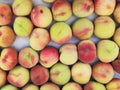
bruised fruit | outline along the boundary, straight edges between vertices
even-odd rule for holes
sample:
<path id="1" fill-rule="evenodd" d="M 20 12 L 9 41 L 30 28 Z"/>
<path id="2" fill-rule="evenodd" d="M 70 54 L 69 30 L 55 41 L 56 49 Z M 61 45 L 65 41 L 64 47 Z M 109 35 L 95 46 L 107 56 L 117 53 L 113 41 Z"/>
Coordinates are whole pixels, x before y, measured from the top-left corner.
<path id="1" fill-rule="evenodd" d="M 120 79 L 119 78 L 115 78 L 113 79 L 108 83 L 106 85 L 106 89 L 109 90 L 120 90 Z"/>
<path id="2" fill-rule="evenodd" d="M 117 73 L 120 73 L 120 59 L 118 59 L 114 61 L 113 60 L 112 65 L 114 69 Z"/>
<path id="3" fill-rule="evenodd" d="M 67 65 L 71 65 L 77 62 L 78 58 L 77 48 L 75 44 L 65 44 L 60 48 L 59 53 L 60 51 L 60 62 L 62 62 L 62 63 Z"/>
<path id="4" fill-rule="evenodd" d="M 119 47 L 120 47 L 120 26 L 115 32 L 114 37 L 113 35 L 113 40 L 116 42 Z"/>
<path id="5" fill-rule="evenodd" d="M 12 28 L 11 28 L 8 26 L 1 26 L 0 29 L 0 46 L 3 47 L 8 47 L 12 45 L 16 37 L 14 32 L 13 32 Z"/>
<path id="6" fill-rule="evenodd" d="M 61 85 L 62 85 L 66 84 L 70 79 L 71 75 L 70 74 L 70 70 L 68 66 L 60 63 L 58 63 L 54 65 L 50 70 L 50 80 L 56 84 Z"/>
<path id="7" fill-rule="evenodd" d="M 104 39 L 111 38 L 113 35 L 115 31 L 115 22 L 112 20 L 113 19 L 108 16 L 100 16 L 96 18 L 94 22 L 95 26 L 94 34 L 99 38 Z"/>
<path id="8" fill-rule="evenodd" d="M 28 84 L 21 89 L 22 90 L 39 90 L 39 87 L 36 85 L 32 84 Z"/>
<path id="9" fill-rule="evenodd" d="M 43 66 L 37 65 L 31 69 L 30 73 L 32 82 L 36 85 L 41 85 L 47 82 L 49 78 L 49 74 L 48 69 L 44 68 Z"/>
<path id="10" fill-rule="evenodd" d="M 97 47 L 97 55 L 100 61 L 105 62 L 110 62 L 114 61 L 117 57 L 119 52 L 119 49 L 116 43 L 110 40 L 102 40 L 98 42 Z"/>
<path id="11" fill-rule="evenodd" d="M 29 70 L 21 66 L 16 66 L 16 67 L 9 71 L 7 78 L 8 82 L 17 87 L 23 87 L 29 80 Z"/>
<path id="12" fill-rule="evenodd" d="M 33 24 L 32 23 L 28 18 L 24 17 L 16 17 L 15 22 L 14 20 L 14 24 L 13 27 L 14 25 L 14 30 L 17 35 L 23 37 L 29 36 L 31 33 L 33 28 Z"/>
<path id="13" fill-rule="evenodd" d="M 49 8 L 43 5 L 37 5 L 39 6 L 35 6 L 32 11 L 31 14 L 31 19 L 34 25 L 38 27 L 45 28 L 49 26 L 51 24 L 52 20 L 52 16 L 51 12 Z"/>
<path id="14" fill-rule="evenodd" d="M 13 69 L 17 63 L 18 62 L 17 59 L 17 51 L 13 48 L 5 48 L 1 51 L 0 60 L 0 68 L 7 71 Z"/>
<path id="15" fill-rule="evenodd" d="M 99 15 L 111 15 L 113 12 L 116 4 L 116 0 L 94 0 L 95 13 Z"/>
<path id="16" fill-rule="evenodd" d="M 52 11 L 54 20 L 59 21 L 65 21 L 69 19 L 72 15 L 72 11 L 71 6 L 68 0 L 57 0 L 53 3 L 52 7 Z"/>
<path id="17" fill-rule="evenodd" d="M 26 68 L 30 68 L 34 66 L 38 63 L 39 57 L 37 52 L 31 48 L 27 47 L 29 48 L 24 48 L 20 50 L 19 54 L 18 59 L 20 65 Z"/>
<path id="18" fill-rule="evenodd" d="M 67 23 L 63 22 L 57 22 L 51 26 L 50 31 L 51 40 L 55 42 L 55 43 L 62 44 L 63 44 L 69 41 L 72 37 L 72 31 L 70 27 Z"/>
<path id="19" fill-rule="evenodd" d="M 49 46 L 47 47 L 42 50 L 41 49 L 40 56 L 40 61 L 39 59 L 40 64 L 47 68 L 51 67 L 52 66 L 56 63 L 58 62 L 59 58 L 59 54 L 56 48 L 52 47 L 53 46 Z"/>
<path id="20" fill-rule="evenodd" d="M 32 0 L 14 0 L 12 4 L 13 13 L 18 16 L 25 16 L 29 15 L 32 9 Z"/>
<path id="21" fill-rule="evenodd" d="M 7 79 L 7 73 L 3 70 L 0 68 L 0 86 L 1 88 L 4 84 L 5 86 L 6 81 L 7 83 L 6 77 Z"/>
<path id="22" fill-rule="evenodd" d="M 77 63 L 73 65 L 71 70 L 72 78 L 74 81 L 80 84 L 84 84 L 88 83 L 91 77 L 92 70 L 90 65 L 88 64 L 83 63 L 81 62 L 77 62 Z"/>
<path id="23" fill-rule="evenodd" d="M 3 25 L 7 25 L 11 23 L 12 21 L 12 13 L 11 9 L 9 5 L 0 3 L 0 26 Z"/>
<path id="24" fill-rule="evenodd" d="M 47 30 L 45 29 L 39 28 L 35 28 L 30 36 L 29 43 L 30 41 L 30 45 L 33 49 L 37 50 L 41 50 L 46 47 L 44 46 L 48 46 L 46 45 L 48 44 L 50 40 L 50 36 Z"/>
<path id="25" fill-rule="evenodd" d="M 101 84 L 105 84 L 112 80 L 112 79 L 114 76 L 114 71 L 112 65 L 108 63 L 98 62 L 95 64 L 94 63 L 92 74 L 93 78 L 98 82 L 103 83 Z"/>
<path id="26" fill-rule="evenodd" d="M 77 38 L 81 40 L 88 39 L 92 36 L 94 27 L 93 28 L 93 24 L 89 19 L 85 18 L 81 18 L 83 19 L 79 19 L 73 23 L 72 27 L 73 35 L 77 37 Z"/>
<path id="27" fill-rule="evenodd" d="M 20 90 L 18 88 L 10 84 L 7 84 L 0 89 L 1 90 Z"/>
<path id="28" fill-rule="evenodd" d="M 40 90 L 60 90 L 60 89 L 56 84 L 52 83 L 47 83 L 43 84 L 40 88 Z"/>
<path id="29" fill-rule="evenodd" d="M 83 90 L 81 86 L 77 83 L 73 82 L 70 82 L 68 83 L 62 87 L 62 90 Z"/>
<path id="30" fill-rule="evenodd" d="M 94 5 L 92 0 L 73 0 L 72 8 L 73 10 L 73 14 L 74 14 L 78 17 L 86 17 L 92 14 L 94 10 Z"/>
<path id="31" fill-rule="evenodd" d="M 95 81 L 91 81 L 89 82 L 84 86 L 84 90 L 106 90 L 106 89 L 104 85 Z"/>
<path id="32" fill-rule="evenodd" d="M 96 47 L 94 43 L 92 41 L 88 40 L 85 40 L 81 41 L 78 45 L 78 54 L 79 60 L 85 63 L 90 63 L 94 61 L 96 57 Z"/>

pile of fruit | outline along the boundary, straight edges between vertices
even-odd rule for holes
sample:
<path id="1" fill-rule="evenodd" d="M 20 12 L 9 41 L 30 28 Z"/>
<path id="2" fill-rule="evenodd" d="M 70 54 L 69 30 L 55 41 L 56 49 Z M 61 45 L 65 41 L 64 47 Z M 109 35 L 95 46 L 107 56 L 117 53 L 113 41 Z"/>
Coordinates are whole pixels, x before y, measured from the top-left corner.
<path id="1" fill-rule="evenodd" d="M 120 2 L 115 0 L 42 0 L 46 3 L 50 3 L 51 9 L 44 5 L 39 5 L 33 6 L 33 0 L 14 0 L 11 6 L 4 3 L 0 3 L 0 48 L 1 46 L 0 53 L 0 90 L 120 90 L 120 79 L 115 77 L 115 70 L 119 75 L 120 71 L 120 29 L 119 24 L 120 26 Z M 22 37 L 29 37 L 29 41 L 30 47 L 25 47 L 18 51 L 17 49 L 12 46 L 17 36 Z M 73 21 L 71 25 L 66 22 L 74 15 L 78 20 Z M 93 14 L 94 12 L 96 15 L 95 19 L 96 20 L 92 21 L 87 17 Z M 68 42 L 74 37 L 80 41 L 77 43 L 72 43 Z M 61 45 L 60 48 L 56 48 L 56 47 L 49 45 L 50 42 Z M 93 36 L 99 40 L 96 42 L 92 41 L 91 39 Z"/>

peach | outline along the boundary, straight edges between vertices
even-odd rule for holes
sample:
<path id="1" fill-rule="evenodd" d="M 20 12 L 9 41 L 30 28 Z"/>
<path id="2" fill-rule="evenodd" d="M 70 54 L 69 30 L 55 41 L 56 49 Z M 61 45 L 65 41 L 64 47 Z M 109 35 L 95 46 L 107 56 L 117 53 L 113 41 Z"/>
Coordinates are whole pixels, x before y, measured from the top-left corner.
<path id="1" fill-rule="evenodd" d="M 73 82 L 70 82 L 68 83 L 62 87 L 62 90 L 83 90 L 81 86 L 77 83 Z"/>
<path id="2" fill-rule="evenodd" d="M 120 59 L 116 59 L 116 60 L 112 62 L 112 65 L 114 69 L 117 73 L 120 73 L 120 66 L 119 68 L 120 64 Z"/>
<path id="3" fill-rule="evenodd" d="M 51 40 L 55 42 L 55 43 L 62 44 L 63 44 L 69 41 L 72 37 L 72 31 L 70 27 L 67 23 L 63 22 L 57 22 L 51 26 L 50 31 Z"/>
<path id="4" fill-rule="evenodd" d="M 72 15 L 72 11 L 70 3 L 69 4 L 68 0 L 57 0 L 53 3 L 52 7 L 52 11 L 54 20 L 59 21 L 65 21 L 69 19 Z"/>
<path id="5" fill-rule="evenodd" d="M 95 13 L 99 15 L 111 15 L 113 12 L 116 4 L 116 0 L 94 0 L 95 9 Z"/>
<path id="6" fill-rule="evenodd" d="M 1 90 L 20 90 L 18 88 L 10 84 L 7 84 L 0 89 Z"/>
<path id="7" fill-rule="evenodd" d="M 74 22 L 72 26 L 73 35 L 77 37 L 77 38 L 81 40 L 88 39 L 92 36 L 94 27 L 93 28 L 93 24 L 89 19 L 85 18 L 81 18 L 83 19 L 79 19 Z"/>
<path id="8" fill-rule="evenodd" d="M 78 45 L 78 54 L 79 60 L 85 63 L 90 63 L 94 61 L 96 57 L 96 47 L 94 43 L 93 42 L 93 41 L 88 40 L 85 40 L 81 41 Z"/>
<path id="9" fill-rule="evenodd" d="M 40 56 L 40 61 L 39 59 L 40 64 L 47 68 L 49 68 L 54 65 L 54 64 L 58 62 L 59 58 L 59 54 L 56 48 L 52 47 L 53 46 L 49 46 L 47 47 L 42 50 L 41 49 Z"/>
<path id="10" fill-rule="evenodd" d="M 77 62 L 78 58 L 77 48 L 75 44 L 67 44 L 63 45 L 59 50 L 60 54 L 60 62 L 62 62 L 62 63 L 67 65 L 71 65 Z"/>
<path id="11" fill-rule="evenodd" d="M 98 42 L 97 47 L 97 55 L 100 61 L 105 62 L 111 62 L 115 60 L 115 58 L 117 58 L 119 51 L 119 49 L 116 43 L 110 40 L 102 40 Z"/>
<path id="12" fill-rule="evenodd" d="M 40 90 L 60 90 L 60 88 L 55 84 L 51 83 L 47 83 L 43 85 L 40 87 Z"/>
<path id="13" fill-rule="evenodd" d="M 104 85 L 95 81 L 91 81 L 89 82 L 84 86 L 84 90 L 106 90 L 106 89 Z"/>
<path id="14" fill-rule="evenodd" d="M 71 72 L 73 81 L 74 81 L 80 84 L 84 84 L 88 83 L 91 77 L 92 70 L 90 65 L 89 64 L 81 63 L 83 62 L 78 62 L 72 66 Z"/>
<path id="15" fill-rule="evenodd" d="M 120 47 L 120 27 L 116 29 L 118 30 L 115 31 L 114 37 L 113 35 L 113 40 L 116 42 L 119 47 Z"/>
<path id="16" fill-rule="evenodd" d="M 25 16 L 29 15 L 32 9 L 32 0 L 14 0 L 12 4 L 13 13 L 18 16 Z"/>
<path id="17" fill-rule="evenodd" d="M 39 87 L 36 85 L 32 84 L 28 84 L 21 89 L 22 90 L 39 90 Z"/>
<path id="18" fill-rule="evenodd" d="M 13 32 L 12 28 L 11 28 L 8 26 L 1 26 L 0 29 L 0 46 L 3 47 L 8 47 L 12 45 L 16 37 L 14 32 Z"/>
<path id="19" fill-rule="evenodd" d="M 7 25 L 11 23 L 12 21 L 12 13 L 11 9 L 9 5 L 0 3 L 0 25 Z"/>
<path id="20" fill-rule="evenodd" d="M 31 48 L 28 47 L 21 49 L 19 52 L 18 60 L 20 65 L 26 68 L 31 68 L 37 64 L 39 59 L 38 53 L 34 50 Z"/>
<path id="21" fill-rule="evenodd" d="M 112 79 L 114 75 L 114 71 L 112 65 L 108 63 L 98 62 L 95 64 L 94 63 L 92 75 L 93 77 L 96 81 L 101 83 L 104 84 L 108 83 L 111 79 L 112 81 Z M 107 56 L 107 55 L 106 54 L 106 56 Z"/>
<path id="22" fill-rule="evenodd" d="M 109 90 L 120 90 L 120 79 L 119 78 L 115 78 L 113 79 L 108 83 L 106 85 L 106 89 Z"/>
<path id="23" fill-rule="evenodd" d="M 13 48 L 5 48 L 1 51 L 0 60 L 0 68 L 7 71 L 13 69 L 17 63 L 17 51 Z"/>
<path id="24" fill-rule="evenodd" d="M 39 28 L 35 28 L 32 33 L 29 40 L 30 45 L 33 49 L 38 50 L 43 50 L 41 49 L 45 48 L 46 45 L 47 47 L 48 42 L 49 44 L 50 38 L 48 31 L 45 29 Z"/>
<path id="25" fill-rule="evenodd" d="M 28 18 L 24 17 L 16 17 L 13 25 L 15 33 L 17 33 L 15 34 L 22 37 L 26 37 L 29 36 L 33 29 L 33 24 L 32 23 Z"/>
<path id="26" fill-rule="evenodd" d="M 117 3 L 116 7 L 113 13 L 114 18 L 117 23 L 120 23 L 120 10 L 119 12 L 120 8 L 120 3 Z"/>
<path id="27" fill-rule="evenodd" d="M 57 0 L 43 0 L 44 2 L 48 3 L 52 3 Z"/>
<path id="28" fill-rule="evenodd" d="M 61 85 L 62 85 L 66 84 L 70 79 L 71 73 L 70 75 L 70 70 L 68 66 L 60 63 L 58 63 L 54 65 L 50 70 L 50 80 L 56 84 Z"/>
<path id="29" fill-rule="evenodd" d="M 32 11 L 31 14 L 31 19 L 34 25 L 38 27 L 45 28 L 49 26 L 51 24 L 52 20 L 52 16 L 51 12 L 49 8 L 43 5 L 37 5 L 39 6 L 35 6 Z"/>
<path id="30" fill-rule="evenodd" d="M 30 73 L 32 82 L 36 85 L 41 85 L 47 82 L 49 78 L 49 74 L 48 69 L 44 68 L 43 66 L 37 65 L 31 69 Z"/>
<path id="31" fill-rule="evenodd" d="M 29 73 L 28 69 L 25 68 L 21 66 L 16 66 L 16 67 L 9 71 L 7 78 L 8 82 L 17 87 L 23 87 L 29 80 Z"/>
<path id="32" fill-rule="evenodd" d="M 3 70 L 0 68 L 0 79 L 1 77 L 0 82 L 0 86 L 1 88 L 4 84 L 5 86 L 6 81 L 7 83 L 6 77 L 7 79 L 7 73 Z"/>
<path id="33" fill-rule="evenodd" d="M 73 10 L 73 14 L 77 16 L 78 17 L 86 17 L 92 14 L 94 10 L 94 5 L 92 0 L 73 0 L 72 8 Z"/>
<path id="34" fill-rule="evenodd" d="M 115 31 L 115 22 L 113 21 L 111 17 L 107 16 L 100 16 L 96 18 L 94 22 L 95 26 L 94 34 L 99 38 L 104 39 L 111 38 L 113 35 Z M 112 1 L 113 0 L 111 0 L 111 1 Z"/>

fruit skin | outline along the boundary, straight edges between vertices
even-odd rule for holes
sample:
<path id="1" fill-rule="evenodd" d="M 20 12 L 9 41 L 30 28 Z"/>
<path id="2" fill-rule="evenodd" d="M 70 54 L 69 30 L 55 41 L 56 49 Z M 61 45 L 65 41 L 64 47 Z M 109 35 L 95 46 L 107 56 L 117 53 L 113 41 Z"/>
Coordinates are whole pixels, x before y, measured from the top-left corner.
<path id="1" fill-rule="evenodd" d="M 57 0 L 43 0 L 44 2 L 48 3 L 52 3 Z"/>
<path id="2" fill-rule="evenodd" d="M 81 63 L 83 62 L 78 62 L 72 66 L 71 72 L 73 81 L 74 81 L 80 84 L 84 84 L 88 83 L 91 77 L 92 70 L 90 65 L 89 64 Z"/>
<path id="3" fill-rule="evenodd" d="M 13 13 L 17 16 L 25 16 L 29 15 L 32 9 L 32 0 L 14 0 L 12 4 Z"/>
<path id="4" fill-rule="evenodd" d="M 49 74 L 48 69 L 45 68 L 45 67 L 38 65 L 37 65 L 31 69 L 30 74 L 32 82 L 36 85 L 41 85 L 47 82 L 49 78 Z"/>
<path id="5" fill-rule="evenodd" d="M 84 86 L 84 90 L 106 90 L 106 89 L 104 85 L 95 81 L 91 81 L 89 82 Z"/>
<path id="6" fill-rule="evenodd" d="M 0 60 L 0 68 L 6 71 L 8 71 L 14 68 L 18 61 L 17 60 L 17 55 L 18 57 L 17 51 L 13 48 L 8 47 L 10 48 L 5 48 L 1 51 Z"/>
<path id="7" fill-rule="evenodd" d="M 12 21 L 12 12 L 10 6 L 9 6 L 6 4 L 4 4 L 0 3 L 0 26 L 3 25 L 7 25 L 11 23 Z"/>
<path id="8" fill-rule="evenodd" d="M 29 21 L 31 20 L 25 17 L 16 17 L 14 23 L 13 28 L 14 26 L 14 30 L 17 35 L 17 36 L 26 37 L 30 35 L 33 29 L 33 25 L 31 21 Z"/>
<path id="9" fill-rule="evenodd" d="M 89 19 L 85 18 L 81 18 L 83 19 L 79 19 L 74 22 L 72 26 L 73 35 L 77 37 L 77 38 L 81 40 L 88 39 L 92 36 L 94 27 L 93 28 L 93 24 Z"/>
<path id="10" fill-rule="evenodd" d="M 40 61 L 39 59 L 40 64 L 47 68 L 49 68 L 59 61 L 59 54 L 57 49 L 51 46 L 49 46 L 47 47 L 42 50 L 41 49 L 40 56 Z"/>
<path id="11" fill-rule="evenodd" d="M 38 53 L 36 51 L 29 47 L 28 47 L 21 49 L 19 52 L 18 60 L 20 65 L 26 68 L 31 68 L 37 64 L 39 59 Z"/>
<path id="12" fill-rule="evenodd" d="M 85 63 L 90 63 L 94 61 L 96 57 L 96 47 L 94 43 L 92 41 L 88 40 L 85 40 L 81 41 L 78 45 L 78 54 L 79 60 Z"/>
<path id="13" fill-rule="evenodd" d="M 117 59 L 113 61 L 112 64 L 112 65 L 114 69 L 117 73 L 120 73 L 120 67 L 119 69 L 120 63 L 120 59 Z"/>
<path id="14" fill-rule="evenodd" d="M 50 39 L 50 36 L 47 30 L 45 29 L 39 28 L 35 28 L 30 36 L 29 42 L 31 47 L 36 50 L 43 50 L 41 49 L 45 48 L 45 46 L 49 43 Z"/>
<path id="15" fill-rule="evenodd" d="M 50 31 L 51 40 L 58 44 L 63 44 L 69 41 L 72 37 L 72 31 L 70 27 L 67 23 L 63 22 L 57 22 L 51 26 Z"/>
<path id="16" fill-rule="evenodd" d="M 32 84 L 28 84 L 21 89 L 22 90 L 39 90 L 39 87 L 36 85 Z"/>
<path id="17" fill-rule="evenodd" d="M 3 70 L 0 68 L 0 78 L 1 78 L 0 82 L 0 86 L 1 88 L 4 84 L 5 86 L 6 81 L 7 83 L 6 76 L 7 78 L 7 73 Z"/>
<path id="18" fill-rule="evenodd" d="M 67 65 L 71 65 L 77 62 L 78 58 L 77 48 L 75 44 L 72 44 L 68 43 L 70 44 L 65 44 L 59 49 L 60 57 L 60 62 Z"/>
<path id="19" fill-rule="evenodd" d="M 103 39 L 111 38 L 113 35 L 115 31 L 115 23 L 112 19 L 111 17 L 107 16 L 100 16 L 96 18 L 94 22 L 95 26 L 94 34 L 98 37 L 98 38 Z"/>
<path id="20" fill-rule="evenodd" d="M 10 84 L 7 84 L 0 89 L 2 90 L 18 90 L 18 88 Z"/>
<path id="21" fill-rule="evenodd" d="M 81 86 L 77 83 L 73 82 L 70 82 L 68 83 L 62 87 L 62 90 L 83 90 Z"/>
<path id="22" fill-rule="evenodd" d="M 95 7 L 94 5 L 95 9 L 95 13 L 99 15 L 111 15 L 113 12 L 116 4 L 116 0 L 109 0 L 111 1 L 107 0 L 94 0 L 94 3 Z"/>
<path id="23" fill-rule="evenodd" d="M 28 69 L 25 68 L 21 66 L 16 66 L 16 67 L 9 71 L 7 78 L 8 82 L 17 87 L 22 87 L 28 82 L 30 78 L 29 77 L 29 73 Z"/>
<path id="24" fill-rule="evenodd" d="M 119 47 L 120 47 L 120 27 L 116 29 L 118 30 L 115 31 L 114 37 L 113 35 L 113 40 L 116 42 Z"/>
<path id="25" fill-rule="evenodd" d="M 97 47 L 97 55 L 100 61 L 108 63 L 108 62 L 112 62 L 113 61 L 117 58 L 119 52 L 119 48 L 116 43 L 110 40 L 102 40 L 98 42 Z M 107 56 L 107 57 L 106 58 L 106 56 Z"/>
<path id="26" fill-rule="evenodd" d="M 14 32 L 13 32 L 12 28 L 11 28 L 8 26 L 1 26 L 0 29 L 0 46 L 3 47 L 8 47 L 12 45 L 16 37 Z"/>
<path id="27" fill-rule="evenodd" d="M 54 65 L 50 70 L 50 80 L 56 84 L 61 85 L 62 85 L 66 84 L 70 79 L 71 73 L 70 75 L 70 70 L 68 66 L 60 63 L 58 63 Z"/>
<path id="28" fill-rule="evenodd" d="M 119 78 L 115 78 L 113 79 L 108 83 L 106 85 L 106 89 L 109 90 L 120 90 L 120 79 Z"/>
<path id="29" fill-rule="evenodd" d="M 53 3 L 52 7 L 52 11 L 54 20 L 59 21 L 65 21 L 69 19 L 72 15 L 72 9 L 70 3 L 69 4 L 68 0 L 57 0 Z"/>
<path id="30" fill-rule="evenodd" d="M 35 6 L 32 11 L 30 16 L 32 21 L 34 25 L 38 27 L 45 28 L 49 26 L 51 24 L 52 20 L 52 16 L 51 12 L 49 8 L 43 5 L 37 5 L 39 6 Z"/>
<path id="31" fill-rule="evenodd" d="M 116 7 L 113 13 L 114 18 L 117 23 L 120 23 L 120 11 L 119 13 L 120 7 L 120 3 L 117 3 Z"/>
<path id="32" fill-rule="evenodd" d="M 101 84 L 105 84 L 112 80 L 112 79 L 114 75 L 114 71 L 112 65 L 108 63 L 98 62 L 95 64 L 94 63 L 92 74 L 93 78 L 98 82 L 103 83 Z"/>
<path id="33" fill-rule="evenodd" d="M 43 84 L 40 88 L 40 90 L 60 90 L 60 89 L 56 84 L 50 83 L 47 83 Z"/>
<path id="34" fill-rule="evenodd" d="M 73 14 L 77 16 L 78 17 L 86 17 L 92 14 L 94 10 L 94 5 L 92 0 L 73 0 L 72 8 L 73 12 Z"/>

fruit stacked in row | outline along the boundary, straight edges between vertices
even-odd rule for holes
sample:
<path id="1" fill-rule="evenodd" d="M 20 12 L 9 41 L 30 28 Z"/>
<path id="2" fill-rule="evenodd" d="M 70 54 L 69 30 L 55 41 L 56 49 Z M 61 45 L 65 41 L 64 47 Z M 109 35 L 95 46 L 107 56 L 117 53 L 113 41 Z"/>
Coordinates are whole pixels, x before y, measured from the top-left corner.
<path id="1" fill-rule="evenodd" d="M 120 24 L 120 12 L 119 14 L 120 4 L 115 0 L 94 0 L 94 2 L 91 0 L 75 0 L 71 1 L 65 0 L 43 0 L 50 3 L 53 2 L 52 4 L 51 11 L 46 5 L 38 5 L 33 8 L 32 0 L 14 0 L 12 4 L 12 10 L 9 5 L 5 4 L 0 4 L 0 36 L 1 34 L 0 41 L 1 50 L 0 61 L 0 75 L 1 79 L 0 82 L 0 86 L 1 90 L 9 90 L 7 89 L 16 90 L 20 89 L 23 90 L 84 90 L 110 90 L 112 89 L 119 90 L 120 84 L 120 78 L 114 78 L 114 70 L 120 73 L 119 65 L 120 65 L 119 61 L 120 57 L 119 53 L 120 41 L 120 27 L 116 27 L 116 23 Z M 25 47 L 18 51 L 12 46 L 15 40 L 16 36 L 23 37 L 29 37 L 29 41 L 30 47 Z M 71 26 L 66 22 L 73 16 L 71 15 L 75 15 L 75 17 L 78 17 L 76 21 L 72 22 Z M 93 22 L 87 18 L 95 12 L 97 16 Z M 73 36 L 80 41 L 77 44 L 69 43 Z M 61 45 L 59 49 L 49 45 L 50 42 Z M 94 34 L 95 38 L 99 38 L 99 42 L 93 42 L 91 39 Z M 112 14 L 114 17 L 114 19 L 111 18 Z M 13 29 L 11 26 L 13 22 Z M 98 60 L 96 63 L 96 58 Z M 15 20 L 13 17 L 14 14 Z"/>

